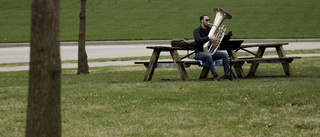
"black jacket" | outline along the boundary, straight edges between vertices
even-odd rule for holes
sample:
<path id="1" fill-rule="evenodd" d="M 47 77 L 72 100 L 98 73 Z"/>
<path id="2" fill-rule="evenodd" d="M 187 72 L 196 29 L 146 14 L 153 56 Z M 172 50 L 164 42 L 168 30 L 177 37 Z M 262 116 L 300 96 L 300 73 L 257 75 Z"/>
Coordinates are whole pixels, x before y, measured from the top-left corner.
<path id="1" fill-rule="evenodd" d="M 208 43 L 209 39 L 208 35 L 211 29 L 210 27 L 207 27 L 207 31 L 202 28 L 201 25 L 200 26 L 196 28 L 193 32 L 194 36 L 194 39 L 196 43 L 195 50 L 195 52 L 203 52 L 203 46 L 207 41 Z"/>

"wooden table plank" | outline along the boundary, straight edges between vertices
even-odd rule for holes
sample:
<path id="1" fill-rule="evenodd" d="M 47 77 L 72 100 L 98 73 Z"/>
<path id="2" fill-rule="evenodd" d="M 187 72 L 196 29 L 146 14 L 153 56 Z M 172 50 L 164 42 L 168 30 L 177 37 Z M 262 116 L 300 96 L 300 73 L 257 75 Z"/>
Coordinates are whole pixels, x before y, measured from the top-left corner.
<path id="1" fill-rule="evenodd" d="M 177 50 L 194 50 L 194 48 L 186 47 L 175 47 L 161 46 L 148 46 L 145 48 L 150 49 L 155 49 L 164 51 Z"/>
<path id="2" fill-rule="evenodd" d="M 275 47 L 284 45 L 288 45 L 290 43 L 262 43 L 260 44 L 243 44 L 239 47 L 244 48 L 259 47 Z"/>

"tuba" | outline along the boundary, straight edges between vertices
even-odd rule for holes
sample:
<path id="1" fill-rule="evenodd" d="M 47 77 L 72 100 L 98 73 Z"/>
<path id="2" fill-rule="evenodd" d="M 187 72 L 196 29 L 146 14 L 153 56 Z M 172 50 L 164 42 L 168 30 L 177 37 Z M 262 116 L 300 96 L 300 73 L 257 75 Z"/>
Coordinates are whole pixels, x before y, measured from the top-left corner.
<path id="1" fill-rule="evenodd" d="M 210 41 L 206 42 L 203 46 L 203 50 L 206 52 L 212 53 L 210 54 L 212 55 L 221 47 L 219 47 L 222 40 L 224 36 L 224 33 L 226 29 L 226 26 L 224 25 L 221 27 L 219 27 L 225 19 L 231 19 L 232 17 L 229 13 L 229 12 L 223 9 L 219 8 L 214 8 L 214 12 L 216 13 L 215 19 L 212 25 L 211 23 L 208 24 L 213 26 L 212 27 L 208 35 L 209 37 L 215 35 L 219 40 L 215 43 L 211 43 Z"/>

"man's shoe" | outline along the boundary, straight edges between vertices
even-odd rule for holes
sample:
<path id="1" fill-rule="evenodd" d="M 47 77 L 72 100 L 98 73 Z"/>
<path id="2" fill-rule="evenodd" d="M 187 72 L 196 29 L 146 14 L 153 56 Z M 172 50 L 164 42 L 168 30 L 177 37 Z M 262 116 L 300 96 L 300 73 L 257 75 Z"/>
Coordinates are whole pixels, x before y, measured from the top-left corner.
<path id="1" fill-rule="evenodd" d="M 218 75 L 214 75 L 213 78 L 213 80 L 217 81 L 221 79 L 220 78 Z"/>

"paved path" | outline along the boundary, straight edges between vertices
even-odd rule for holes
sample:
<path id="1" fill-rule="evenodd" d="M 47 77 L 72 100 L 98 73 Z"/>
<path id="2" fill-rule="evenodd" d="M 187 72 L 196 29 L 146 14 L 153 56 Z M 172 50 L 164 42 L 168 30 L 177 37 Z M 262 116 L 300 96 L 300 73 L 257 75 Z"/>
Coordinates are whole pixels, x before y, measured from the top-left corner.
<path id="1" fill-rule="evenodd" d="M 107 58 L 130 57 L 145 56 L 149 56 L 152 54 L 152 50 L 146 49 L 146 46 L 170 46 L 170 41 L 164 41 L 135 41 L 105 42 L 87 42 L 86 50 L 88 55 L 88 59 Z M 18 43 L 12 44 L 0 44 L 0 64 L 7 63 L 29 62 L 29 57 L 30 51 L 29 44 L 25 43 Z M 254 43 L 277 42 L 289 42 L 289 45 L 285 45 L 283 49 L 288 50 L 311 49 L 320 49 L 320 40 L 283 40 L 245 40 L 246 43 Z M 77 60 L 78 51 L 77 47 L 77 43 L 73 42 L 66 42 L 61 44 L 61 61 L 70 60 Z M 90 67 L 102 66 L 119 65 L 134 65 L 134 61 L 118 61 L 114 62 L 99 62 L 89 63 Z M 0 71 L 15 71 L 28 70 L 30 66 L 19 66 L 15 67 L 0 67 Z M 77 68 L 77 64 L 75 62 L 70 64 L 62 64 L 62 68 Z M 316 56 L 320 56 L 320 53 L 316 54 L 290 55 L 291 56 L 298 56 L 305 57 Z M 185 50 L 180 52 L 180 54 L 186 54 Z M 169 55 L 169 53 L 161 53 L 161 55 Z M 252 48 L 251 51 L 256 51 L 256 48 Z"/>

